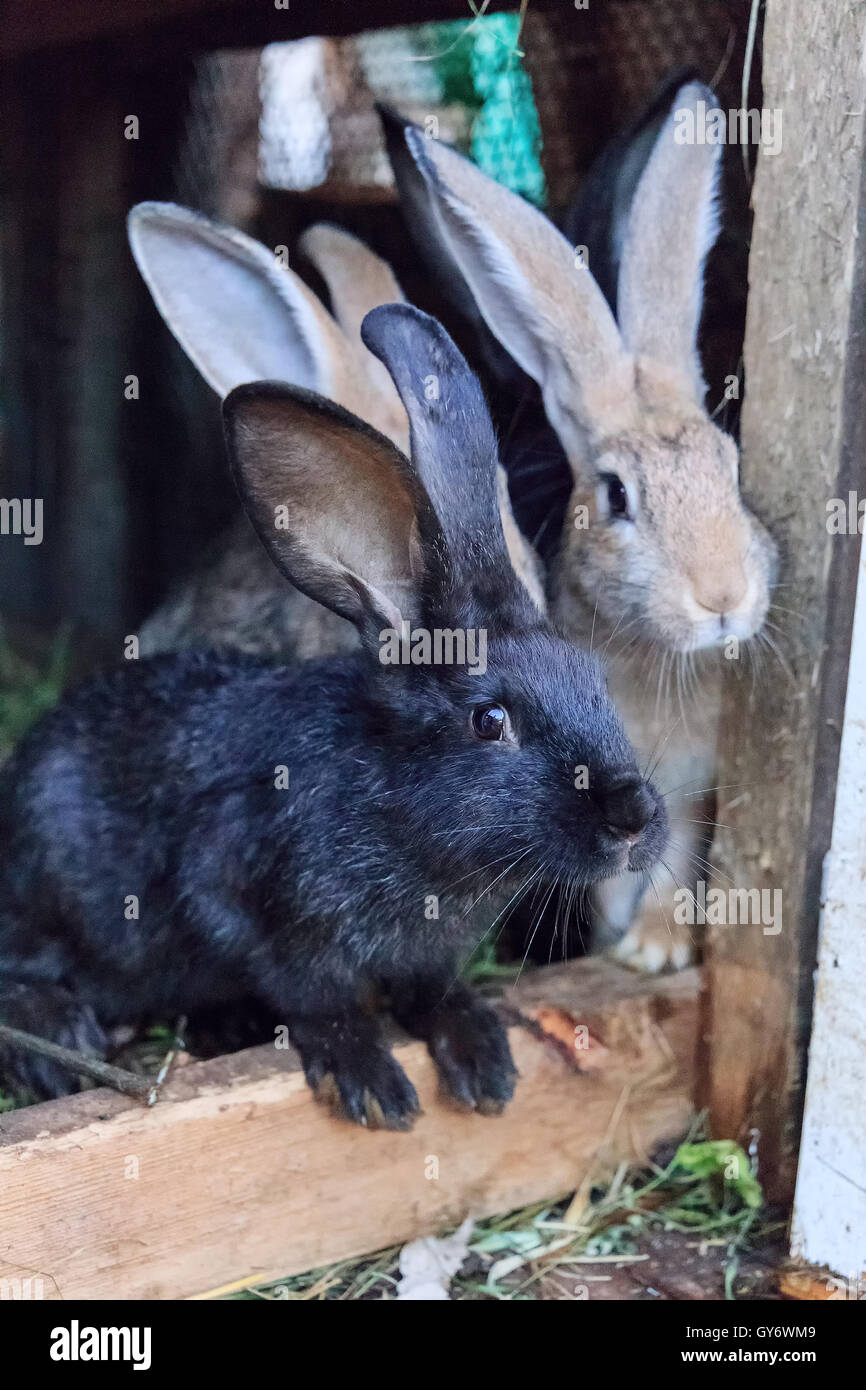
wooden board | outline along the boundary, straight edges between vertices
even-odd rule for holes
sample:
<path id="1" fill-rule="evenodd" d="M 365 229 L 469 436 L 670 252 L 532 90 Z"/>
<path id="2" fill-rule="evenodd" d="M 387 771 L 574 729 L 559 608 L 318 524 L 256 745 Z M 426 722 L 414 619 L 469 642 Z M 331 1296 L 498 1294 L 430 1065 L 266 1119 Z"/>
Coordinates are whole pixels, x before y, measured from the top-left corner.
<path id="1" fill-rule="evenodd" d="M 782 543 L 782 569 L 772 630 L 791 674 L 767 651 L 763 675 L 753 684 L 747 672 L 727 689 L 720 741 L 717 855 L 721 885 L 782 892 L 782 930 L 766 935 L 761 925 L 715 927 L 710 934 L 706 975 L 707 1097 L 716 1134 L 757 1143 L 760 1175 L 776 1199 L 791 1201 L 810 1020 L 823 861 L 830 839 L 859 539 L 827 530 L 827 502 L 861 486 L 866 470 L 866 259 L 863 254 L 864 87 L 862 53 L 866 6 L 862 0 L 767 0 L 764 36 L 764 107 L 781 115 L 782 147 L 776 155 L 759 154 L 753 193 L 754 219 L 746 342 L 741 477 L 745 494 Z"/>
<path id="2" fill-rule="evenodd" d="M 397 5 L 391 0 L 42 0 L 38 6 L 31 0 L 5 0 L 0 42 L 0 56 L 26 53 L 50 46 L 131 35 L 148 45 L 154 40 L 194 44 L 201 49 L 291 40 L 310 35 L 339 35 L 392 25 L 463 19 L 470 24 L 473 15 L 467 0 L 412 0 L 411 5 Z M 488 0 L 486 12 L 518 9 L 520 0 Z M 534 9 L 559 5 L 562 0 L 533 0 Z"/>
<path id="3" fill-rule="evenodd" d="M 437 1100 L 432 1066 L 422 1044 L 398 1041 L 398 1056 L 419 1091 L 425 1113 L 410 1134 L 372 1133 L 330 1118 L 309 1093 L 294 1054 L 268 1046 L 189 1066 L 178 1073 L 151 1111 L 110 1091 L 92 1091 L 0 1117 L 0 1281 L 37 1280 L 44 1298 L 170 1299 L 199 1295 L 229 1284 L 263 1282 L 431 1233 L 472 1213 L 477 1217 L 569 1193 L 595 1168 L 601 1178 L 624 1157 L 645 1158 L 657 1143 L 681 1136 L 690 1118 L 699 990 L 696 971 L 647 982 L 605 961 L 589 960 L 535 972 L 502 998 L 520 1078 L 514 1102 L 498 1119 L 458 1114 Z"/>

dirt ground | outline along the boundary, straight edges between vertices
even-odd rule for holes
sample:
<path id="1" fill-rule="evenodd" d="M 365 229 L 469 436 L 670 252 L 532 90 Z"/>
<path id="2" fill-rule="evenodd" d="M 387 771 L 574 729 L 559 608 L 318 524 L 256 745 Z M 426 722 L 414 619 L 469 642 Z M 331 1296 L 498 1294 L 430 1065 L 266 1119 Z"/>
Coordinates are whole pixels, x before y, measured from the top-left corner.
<path id="1" fill-rule="evenodd" d="M 726 1299 L 725 1274 L 728 1263 L 726 1243 L 706 1244 L 694 1237 L 675 1232 L 649 1233 L 638 1241 L 639 1256 L 609 1263 L 559 1265 L 550 1274 L 542 1276 L 531 1292 L 532 1298 L 545 1300 L 664 1301 L 709 1301 Z M 776 1236 L 757 1252 L 742 1253 L 732 1288 L 733 1296 L 740 1301 L 776 1301 L 780 1299 L 778 1288 L 778 1266 L 786 1252 L 783 1241 Z M 465 1297 L 474 1298 L 479 1296 L 468 1292 Z"/>

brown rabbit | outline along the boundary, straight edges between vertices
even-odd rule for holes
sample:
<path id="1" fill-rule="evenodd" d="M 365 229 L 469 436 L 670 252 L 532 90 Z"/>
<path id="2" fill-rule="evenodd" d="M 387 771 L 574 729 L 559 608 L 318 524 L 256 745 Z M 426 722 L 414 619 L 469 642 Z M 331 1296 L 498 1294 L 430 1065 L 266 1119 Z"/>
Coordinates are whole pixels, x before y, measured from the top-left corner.
<path id="1" fill-rule="evenodd" d="M 166 323 L 207 382 L 224 398 L 236 386 L 260 379 L 279 379 L 320 393 L 372 425 L 404 451 L 408 448 L 409 419 L 386 369 L 361 342 L 360 325 L 367 311 L 380 304 L 403 299 L 390 267 L 355 238 L 335 226 L 315 225 L 301 237 L 300 248 L 327 283 L 334 314 L 329 313 L 303 281 L 260 242 L 174 204 L 142 203 L 130 211 L 129 240 L 137 264 Z M 273 568 L 248 522 L 242 518 L 212 549 L 201 566 L 145 623 L 139 638 L 142 655 L 190 646 L 225 645 L 251 653 L 305 659 L 356 646 L 355 628 L 288 584 Z M 536 559 L 512 519 L 504 471 L 498 469 L 501 516 L 513 565 L 539 607 L 545 602 Z"/>
<path id="2" fill-rule="evenodd" d="M 709 419 L 697 342 L 705 257 L 717 234 L 718 145 L 679 143 L 680 113 L 715 104 L 710 89 L 691 82 L 679 90 L 613 232 L 618 273 L 615 318 L 579 249 L 571 246 L 546 217 L 453 151 L 406 124 L 401 149 L 391 136 L 392 161 L 437 262 L 462 282 L 457 300 L 469 291 L 486 326 L 541 389 L 545 410 L 567 453 L 575 483 L 549 591 L 553 617 L 571 638 L 606 652 L 611 690 L 633 743 L 659 762 L 658 780 L 667 794 L 673 837 L 667 857 L 670 883 L 616 877 L 594 888 L 594 937 L 628 964 L 649 971 L 686 964 L 693 955 L 693 930 L 677 921 L 679 885 L 690 891 L 701 873 L 711 822 L 701 798 L 713 787 L 722 659 L 739 657 L 741 645 L 762 632 L 778 561 L 774 541 L 739 496 L 737 446 Z"/>

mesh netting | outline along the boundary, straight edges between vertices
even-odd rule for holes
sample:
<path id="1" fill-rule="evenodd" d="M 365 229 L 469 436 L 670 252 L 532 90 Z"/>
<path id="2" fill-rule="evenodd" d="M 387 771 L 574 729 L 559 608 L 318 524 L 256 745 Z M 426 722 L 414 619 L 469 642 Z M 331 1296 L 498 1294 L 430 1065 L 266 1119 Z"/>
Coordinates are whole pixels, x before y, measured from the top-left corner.
<path id="1" fill-rule="evenodd" d="M 676 65 L 694 66 L 706 81 L 728 82 L 736 76 L 729 61 L 732 51 L 728 44 L 735 34 L 729 0 L 634 0 L 612 0 L 606 8 L 604 50 L 612 56 L 617 90 L 625 107 L 635 110 L 644 104 L 663 77 Z"/>

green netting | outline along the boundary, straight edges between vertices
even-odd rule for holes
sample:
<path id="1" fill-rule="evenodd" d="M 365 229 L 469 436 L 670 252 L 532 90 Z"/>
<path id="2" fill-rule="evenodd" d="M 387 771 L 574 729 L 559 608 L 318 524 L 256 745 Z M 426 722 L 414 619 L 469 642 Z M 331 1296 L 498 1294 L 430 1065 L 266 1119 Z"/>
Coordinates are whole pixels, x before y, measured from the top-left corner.
<path id="1" fill-rule="evenodd" d="M 545 181 L 540 161 L 541 133 L 530 81 L 519 46 L 520 18 L 514 14 L 502 14 L 482 18 L 470 23 L 459 21 L 419 26 L 414 32 L 418 53 L 433 57 L 445 104 L 457 103 L 466 107 L 472 115 L 468 153 L 480 167 L 500 183 L 543 207 L 546 197 Z"/>

